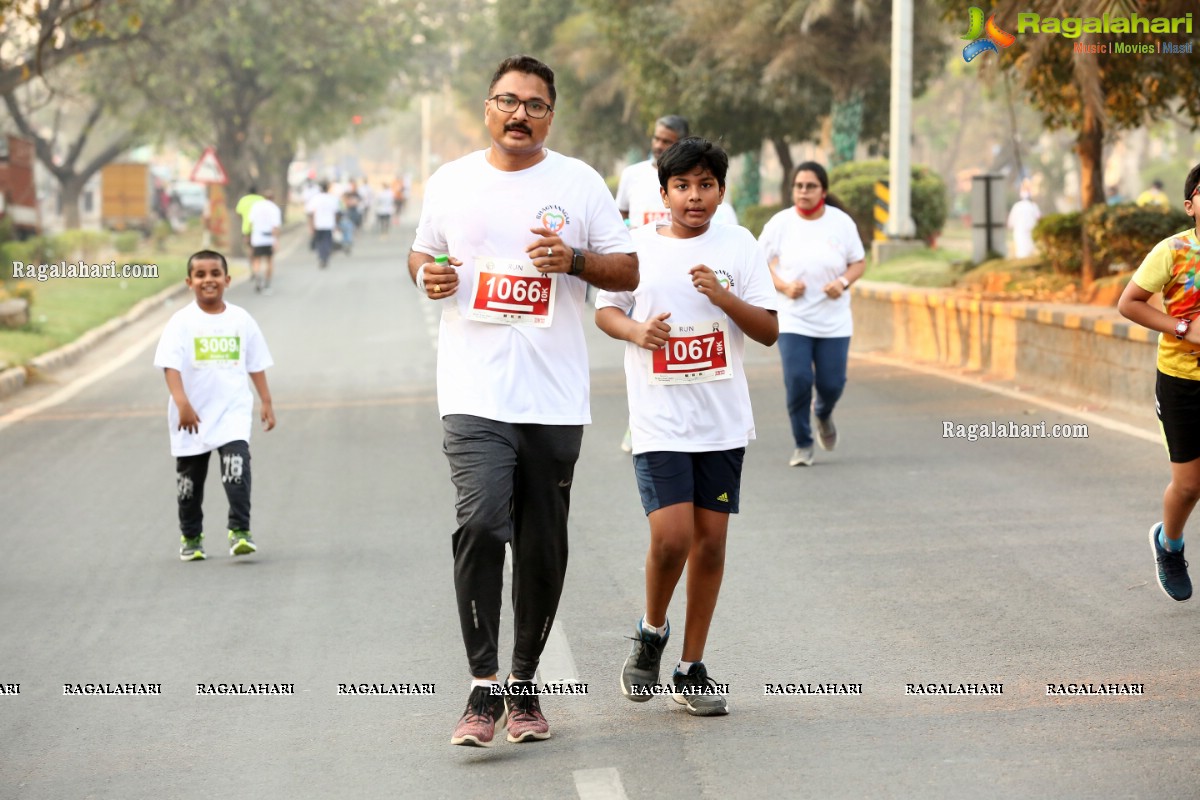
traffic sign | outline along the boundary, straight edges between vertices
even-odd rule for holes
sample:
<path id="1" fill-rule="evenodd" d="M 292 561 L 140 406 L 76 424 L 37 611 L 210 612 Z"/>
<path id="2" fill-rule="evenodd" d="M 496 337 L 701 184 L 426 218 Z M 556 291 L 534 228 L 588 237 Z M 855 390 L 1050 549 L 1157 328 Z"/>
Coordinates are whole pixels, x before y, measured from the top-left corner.
<path id="1" fill-rule="evenodd" d="M 224 185 L 228 183 L 226 174 L 215 153 L 215 148 L 210 146 L 206 148 L 193 169 L 190 180 L 193 182 Z"/>

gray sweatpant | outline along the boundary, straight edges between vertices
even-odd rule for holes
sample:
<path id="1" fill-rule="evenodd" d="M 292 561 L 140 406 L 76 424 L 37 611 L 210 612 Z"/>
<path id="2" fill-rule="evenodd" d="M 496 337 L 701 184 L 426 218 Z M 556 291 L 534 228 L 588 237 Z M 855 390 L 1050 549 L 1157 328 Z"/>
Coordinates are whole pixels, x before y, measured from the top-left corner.
<path id="1" fill-rule="evenodd" d="M 468 415 L 449 415 L 443 418 L 444 446 L 456 492 L 457 529 L 452 538 L 455 586 L 461 626 L 472 677 L 483 677 L 498 673 L 498 636 L 506 543 L 511 542 L 513 555 L 512 597 L 515 629 L 511 671 L 518 679 L 532 679 L 554 619 L 565 578 L 568 554 L 567 523 L 573 470 L 580 451 L 583 427 L 506 423 Z"/>

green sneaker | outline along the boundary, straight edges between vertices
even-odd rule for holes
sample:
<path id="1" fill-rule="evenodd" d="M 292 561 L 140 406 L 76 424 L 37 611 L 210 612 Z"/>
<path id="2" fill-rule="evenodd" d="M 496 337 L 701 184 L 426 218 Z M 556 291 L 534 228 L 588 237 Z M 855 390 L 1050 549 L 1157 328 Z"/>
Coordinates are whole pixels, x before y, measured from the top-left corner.
<path id="1" fill-rule="evenodd" d="M 185 561 L 205 560 L 206 556 L 203 546 L 203 534 L 195 537 L 181 536 L 182 545 L 180 549 L 180 560 Z"/>
<path id="2" fill-rule="evenodd" d="M 230 556 L 245 555 L 256 552 L 257 548 L 253 541 L 249 530 L 230 530 L 228 534 L 230 546 Z"/>

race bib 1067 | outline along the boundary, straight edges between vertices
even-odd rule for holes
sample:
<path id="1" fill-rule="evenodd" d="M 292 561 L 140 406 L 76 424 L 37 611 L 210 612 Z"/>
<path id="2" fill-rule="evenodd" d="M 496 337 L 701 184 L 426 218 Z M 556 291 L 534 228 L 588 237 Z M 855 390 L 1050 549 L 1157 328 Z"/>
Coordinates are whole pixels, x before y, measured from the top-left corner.
<path id="1" fill-rule="evenodd" d="M 477 321 L 497 324 L 526 325 L 537 327 L 549 327 L 552 322 L 558 273 L 542 274 L 528 261 L 475 257 L 476 272 L 474 292 L 467 318 Z"/>
<path id="2" fill-rule="evenodd" d="M 725 323 L 720 321 L 700 323 L 676 324 L 671 327 L 670 337 L 664 347 L 653 352 L 650 383 L 656 385 L 670 385 L 691 384 L 732 378 L 732 371 L 729 366 Z"/>

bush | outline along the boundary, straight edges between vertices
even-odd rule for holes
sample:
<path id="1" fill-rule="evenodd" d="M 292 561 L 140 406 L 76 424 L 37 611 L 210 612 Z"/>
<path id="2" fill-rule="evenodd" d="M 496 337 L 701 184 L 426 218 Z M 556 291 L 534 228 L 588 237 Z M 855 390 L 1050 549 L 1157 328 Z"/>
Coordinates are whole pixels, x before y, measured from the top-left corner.
<path id="1" fill-rule="evenodd" d="M 1083 216 L 1092 245 L 1098 276 L 1121 264 L 1131 269 L 1135 269 L 1158 242 L 1175 234 L 1193 227 L 1192 220 L 1181 210 L 1123 204 L 1113 206 L 1101 205 L 1089 209 Z"/>
<path id="2" fill-rule="evenodd" d="M 1191 218 L 1179 210 L 1137 206 L 1133 204 L 1096 205 L 1086 212 L 1046 215 L 1035 226 L 1033 235 L 1042 253 L 1044 263 L 1052 268 L 1056 274 L 1077 275 L 1081 272 L 1082 226 L 1086 226 L 1092 250 L 1097 275 L 1102 275 L 1119 265 L 1135 269 L 1158 242 L 1192 226 Z"/>
<path id="3" fill-rule="evenodd" d="M 67 230 L 57 236 L 61 250 L 71 259 L 92 262 L 96 261 L 98 257 L 111 243 L 111 237 L 109 233 L 104 231 L 80 230 Z"/>
<path id="4" fill-rule="evenodd" d="M 1080 212 L 1049 214 L 1041 217 L 1035 226 L 1032 235 L 1043 256 L 1043 263 L 1050 267 L 1054 273 L 1061 275 L 1078 275 L 1081 270 L 1081 256 L 1082 216 Z"/>
<path id="5" fill-rule="evenodd" d="M 167 240 L 173 235 L 174 230 L 169 222 L 165 220 L 159 220 L 153 228 L 152 235 L 156 248 L 160 250 L 165 248 Z"/>
<path id="6" fill-rule="evenodd" d="M 830 193 L 840 200 L 847 213 L 855 220 L 864 243 L 869 243 L 874 237 L 875 226 L 874 215 L 875 197 L 874 186 L 877 181 L 888 181 L 889 166 L 886 160 L 841 163 L 830 171 Z M 911 212 L 916 228 L 916 236 L 932 246 L 943 227 L 947 214 L 946 187 L 940 176 L 925 167 L 913 165 L 911 187 Z"/>
<path id="7" fill-rule="evenodd" d="M 142 237 L 140 233 L 136 231 L 125 231 L 114 236 L 114 245 L 118 253 L 123 254 L 129 254 L 134 253 L 137 249 Z"/>
<path id="8" fill-rule="evenodd" d="M 748 229 L 757 238 L 761 233 L 762 229 L 768 220 L 781 210 L 789 206 L 767 205 L 753 205 L 744 209 L 739 215 L 739 224 Z"/>
<path id="9" fill-rule="evenodd" d="M 5 264 L 10 267 L 17 261 L 28 264 L 56 263 L 64 258 L 63 250 L 55 237 L 34 236 L 24 240 L 7 242 L 0 246 L 3 250 Z"/>

